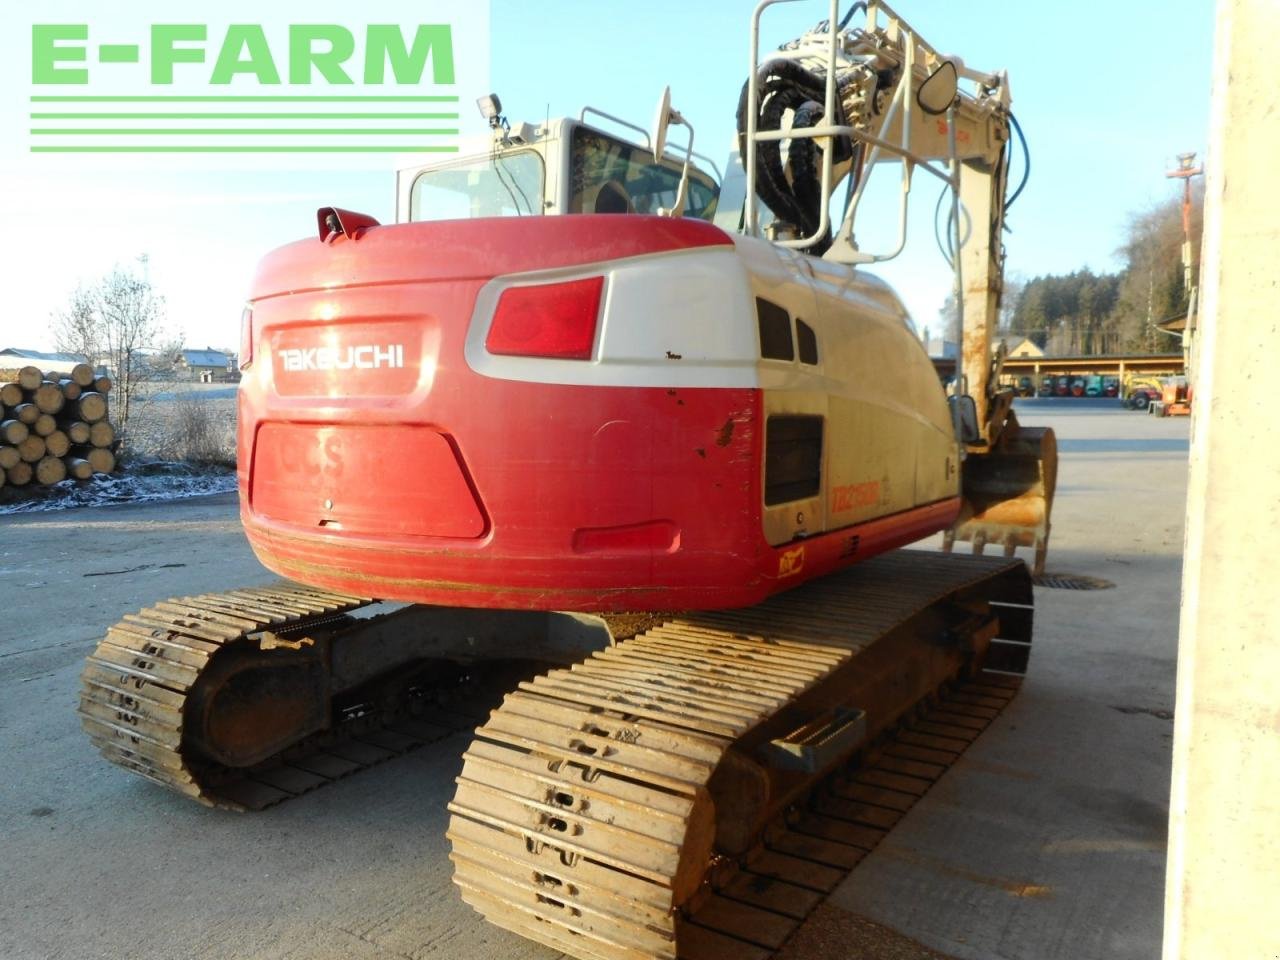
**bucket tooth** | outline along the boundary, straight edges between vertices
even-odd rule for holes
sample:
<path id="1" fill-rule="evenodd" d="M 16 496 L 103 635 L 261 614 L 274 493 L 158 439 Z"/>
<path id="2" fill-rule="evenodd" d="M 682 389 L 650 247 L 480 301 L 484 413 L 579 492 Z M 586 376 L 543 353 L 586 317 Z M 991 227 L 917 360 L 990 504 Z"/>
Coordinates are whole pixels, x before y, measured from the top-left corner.
<path id="1" fill-rule="evenodd" d="M 1055 435 L 1050 428 L 1023 428 L 1011 417 L 1008 425 L 991 451 L 970 452 L 962 466 L 962 508 L 957 520 L 943 537 L 943 552 L 951 552 L 956 541 L 972 543 L 973 554 L 981 555 L 987 545 L 1000 544 L 1005 557 L 1012 557 L 1019 546 L 1034 550 L 1032 570 L 1034 576 L 1043 574 L 1051 526 L 1050 520 L 1057 476 L 1057 451 Z"/>

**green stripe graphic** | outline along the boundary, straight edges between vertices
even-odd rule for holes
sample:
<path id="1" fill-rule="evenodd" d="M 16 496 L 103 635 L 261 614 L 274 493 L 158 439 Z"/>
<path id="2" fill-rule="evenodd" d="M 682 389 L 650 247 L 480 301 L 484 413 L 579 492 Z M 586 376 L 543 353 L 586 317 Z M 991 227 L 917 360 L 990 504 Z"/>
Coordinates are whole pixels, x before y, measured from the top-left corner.
<path id="1" fill-rule="evenodd" d="M 346 136 L 359 135 L 382 136 L 397 136 L 458 135 L 458 129 L 406 129 L 402 128 L 384 129 L 360 128 L 283 128 L 279 129 L 257 128 L 137 128 L 79 128 L 67 129 L 33 128 L 28 131 L 34 135 L 116 135 L 125 136 L 148 135 L 166 136 L 175 135 L 323 135 Z"/>
<path id="2" fill-rule="evenodd" d="M 453 153 L 459 149 L 455 146 L 406 145 L 390 146 L 267 146 L 263 145 L 209 146 L 187 145 L 107 145 L 41 146 L 30 147 L 31 153 L 411 153 L 430 152 Z"/>
<path id="3" fill-rule="evenodd" d="M 34 112 L 29 115 L 31 120 L 60 119 L 181 119 L 199 120 L 208 119 L 321 119 L 385 120 L 400 119 L 459 120 L 458 113 L 379 112 L 374 114 L 355 112 L 143 112 Z"/>
<path id="4" fill-rule="evenodd" d="M 31 102 L 158 102 L 162 103 L 199 102 L 221 103 L 226 102 L 279 102 L 283 103 L 306 102 L 458 102 L 458 96 L 427 96 L 423 95 L 407 96 L 376 95 L 346 96 L 273 96 L 261 95 L 215 96 L 194 95 L 190 96 L 88 96 L 40 95 L 31 97 Z"/>
<path id="5" fill-rule="evenodd" d="M 350 112 L 366 105 L 391 104 L 430 109 L 430 105 L 454 105 L 460 101 L 457 95 L 393 94 L 327 95 L 31 95 L 31 121 L 122 120 L 187 120 L 195 122 L 221 120 L 282 120 L 309 121 L 358 120 L 377 122 L 413 120 L 457 122 L 457 112 Z M 30 135 L 43 141 L 29 147 L 31 153 L 446 153 L 457 153 L 457 145 L 429 145 L 422 143 L 324 145 L 147 143 L 145 138 L 173 135 L 177 137 L 255 137 L 284 136 L 429 138 L 459 136 L 458 127 L 343 127 L 311 126 L 291 128 L 233 127 L 152 128 L 134 127 L 66 127 L 55 125 L 29 128 Z M 164 112 L 110 112 L 98 112 L 87 109 L 100 104 L 174 105 L 179 110 Z M 250 112 L 233 109 L 207 113 L 199 107 L 218 104 L 239 105 L 280 104 L 287 106 L 274 112 Z M 135 52 L 126 45 L 104 45 L 99 48 L 99 60 L 122 63 Z M 51 143 L 48 138 L 103 137 L 144 138 L 133 143 Z M 288 105 L 331 104 L 352 105 L 345 111 L 339 106 L 336 112 L 288 111 Z M 81 110 L 71 107 L 65 112 L 41 112 L 37 104 L 81 104 Z"/>

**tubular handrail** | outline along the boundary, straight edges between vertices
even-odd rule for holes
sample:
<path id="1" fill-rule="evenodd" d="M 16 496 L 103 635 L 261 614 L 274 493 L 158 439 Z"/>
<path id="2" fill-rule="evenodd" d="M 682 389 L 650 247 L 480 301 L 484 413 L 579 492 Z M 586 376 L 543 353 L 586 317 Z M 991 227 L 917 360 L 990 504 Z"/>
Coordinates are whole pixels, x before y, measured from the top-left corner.
<path id="1" fill-rule="evenodd" d="M 585 106 L 580 111 L 578 119 L 579 123 L 586 123 L 588 114 L 605 119 L 629 130 L 637 132 L 644 138 L 643 148 L 651 150 L 652 144 L 650 132 L 638 125 L 592 106 Z M 715 175 L 717 182 L 723 182 L 723 176 L 718 164 L 707 155 L 695 151 L 690 155 L 708 166 Z M 674 146 L 664 151 L 664 158 L 670 158 L 680 163 L 684 160 L 683 151 L 678 151 Z"/>
<path id="2" fill-rule="evenodd" d="M 834 138 L 846 137 L 870 148 L 861 166 L 863 172 L 849 197 L 829 257 L 851 263 L 883 262 L 901 254 L 907 240 L 908 202 L 913 172 L 917 167 L 948 185 L 951 193 L 951 225 L 954 230 L 952 266 L 957 291 L 964 289 L 959 252 L 961 247 L 960 160 L 956 126 L 958 99 L 946 109 L 947 150 L 945 167 L 912 148 L 911 139 L 916 105 L 918 53 L 935 60 L 944 59 L 882 0 L 867 0 L 865 37 L 883 27 L 895 46 L 871 48 L 875 56 L 893 60 L 902 68 L 888 107 L 871 131 L 849 123 L 834 123 L 842 34 L 838 29 L 840 0 L 829 0 L 829 15 L 821 49 L 825 63 L 824 122 L 814 126 L 763 131 L 759 129 L 760 65 L 760 22 L 767 7 L 799 0 L 759 0 L 752 15 L 750 35 L 751 56 L 746 117 L 746 204 L 743 230 L 750 236 L 760 236 L 757 147 L 761 143 L 801 140 L 824 140 L 818 228 L 810 237 L 772 241 L 782 248 L 809 249 L 827 235 L 831 225 L 830 207 L 833 187 Z M 854 222 L 872 172 L 885 153 L 901 158 L 903 164 L 897 246 L 880 255 L 858 251 L 854 240 Z M 817 46 L 811 41 L 779 55 L 800 60 L 817 58 Z M 957 75 L 993 87 L 999 78 L 958 66 Z M 900 123 L 899 143 L 888 138 L 893 123 Z M 846 66 L 857 61 L 857 54 L 848 56 Z M 1007 103 L 1007 90 L 1001 87 L 1001 101 Z"/>

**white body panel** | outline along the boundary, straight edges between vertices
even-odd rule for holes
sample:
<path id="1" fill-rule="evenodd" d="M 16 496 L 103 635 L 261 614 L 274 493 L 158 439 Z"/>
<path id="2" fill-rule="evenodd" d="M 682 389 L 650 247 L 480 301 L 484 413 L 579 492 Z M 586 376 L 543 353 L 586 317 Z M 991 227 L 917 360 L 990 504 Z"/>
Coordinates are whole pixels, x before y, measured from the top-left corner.
<path id="1" fill-rule="evenodd" d="M 605 388 L 759 388 L 767 446 L 770 418 L 821 418 L 820 482 L 799 498 L 763 506 L 765 537 L 776 545 L 958 496 L 960 456 L 948 404 L 934 369 L 897 295 L 882 281 L 852 267 L 818 259 L 755 237 L 736 235 L 733 249 L 704 247 L 495 278 L 479 291 L 465 345 L 466 362 L 479 375 L 501 379 Z M 601 277 L 606 280 L 592 358 L 588 361 L 490 355 L 484 346 L 498 300 L 507 287 Z M 560 118 L 537 128 L 521 123 L 506 138 L 476 143 L 470 159 L 492 152 L 536 151 L 545 159 L 544 212 L 571 210 L 570 142 L 576 122 Z M 763 356 L 757 303 L 761 299 L 787 312 L 793 358 L 773 359 Z M 414 181 L 422 171 L 447 166 L 448 162 L 401 169 L 397 175 L 398 220 L 408 220 Z M 796 348 L 800 321 L 812 331 L 817 343 L 817 362 L 804 362 Z M 805 453 L 811 459 L 816 442 L 811 435 Z M 761 468 L 767 477 L 767 450 Z"/>
<path id="2" fill-rule="evenodd" d="M 853 269 L 829 264 L 757 239 L 738 237 L 734 249 L 699 249 L 639 257 L 585 267 L 506 276 L 490 282 L 479 293 L 465 348 L 467 362 L 478 374 L 503 379 L 600 387 L 755 388 L 762 390 L 764 415 L 822 417 L 822 483 L 815 495 L 765 508 L 765 537 L 777 545 L 958 495 L 960 456 L 947 403 L 934 368 L 913 330 L 901 302 L 883 282 Z M 484 347 L 498 298 L 507 287 L 603 276 L 607 279 L 592 361 L 493 356 Z M 797 321 L 804 321 L 817 335 L 817 363 L 763 358 L 755 298 L 771 301 L 791 316 L 793 344 Z"/>
<path id="3" fill-rule="evenodd" d="M 759 351 L 749 279 L 741 261 L 732 250 L 703 249 L 632 258 L 584 267 L 505 276 L 487 283 L 479 292 L 464 351 L 469 366 L 479 374 L 506 379 L 590 386 L 760 387 Z M 499 296 L 507 287 L 603 276 L 606 281 L 593 361 L 583 361 L 490 355 L 484 345 Z"/>

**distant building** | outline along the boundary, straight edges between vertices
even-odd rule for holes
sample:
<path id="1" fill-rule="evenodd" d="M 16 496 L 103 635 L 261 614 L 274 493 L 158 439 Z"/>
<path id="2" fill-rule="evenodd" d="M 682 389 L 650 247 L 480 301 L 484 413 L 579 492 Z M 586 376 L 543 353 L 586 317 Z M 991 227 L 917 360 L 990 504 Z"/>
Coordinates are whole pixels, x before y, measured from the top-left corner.
<path id="1" fill-rule="evenodd" d="M 7 348 L 0 351 L 0 369 L 20 368 L 26 366 L 38 367 L 44 372 L 70 373 L 77 364 L 83 362 L 83 358 L 74 354 L 55 352 L 47 352 L 18 348 Z"/>
<path id="2" fill-rule="evenodd" d="M 1185 339 L 1188 317 L 1185 312 L 1171 317 L 1163 321 L 1159 321 L 1155 324 L 1156 328 L 1165 333 Z"/>
<path id="3" fill-rule="evenodd" d="M 936 359 L 959 359 L 960 349 L 959 343 L 939 338 L 930 338 L 925 343 L 926 349 L 929 356 Z"/>
<path id="4" fill-rule="evenodd" d="M 177 359 L 177 368 L 188 376 L 203 379 L 222 379 L 233 371 L 233 357 L 224 352 L 210 348 L 203 350 L 183 349 Z"/>
<path id="5" fill-rule="evenodd" d="M 1015 358 L 1037 358 L 1045 356 L 1044 351 L 1029 338 L 1024 337 L 1011 344 L 1007 356 Z"/>

